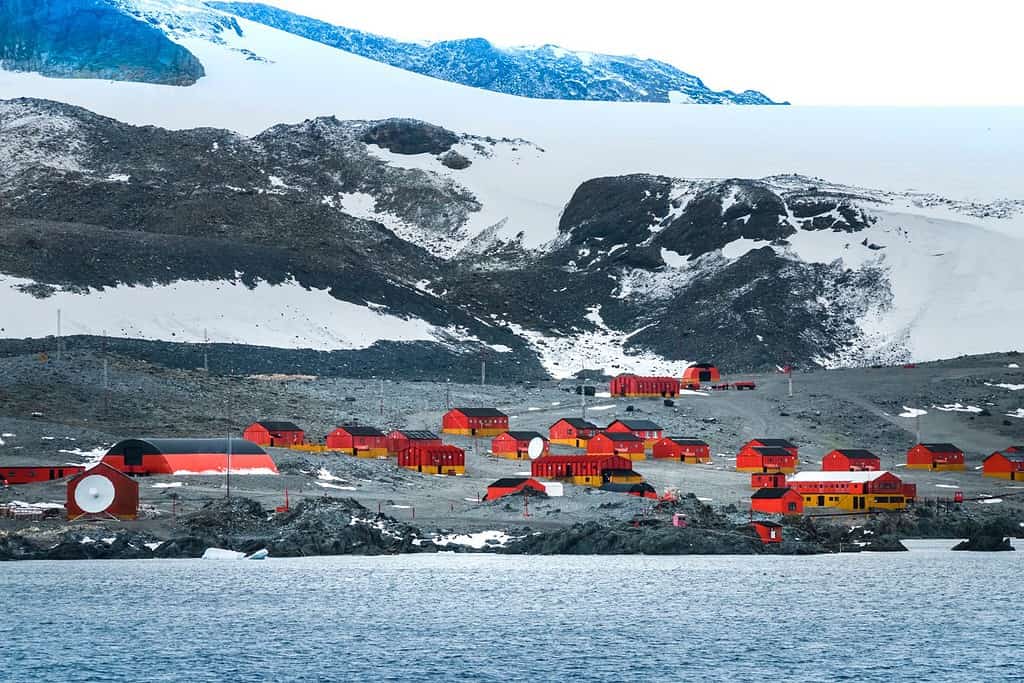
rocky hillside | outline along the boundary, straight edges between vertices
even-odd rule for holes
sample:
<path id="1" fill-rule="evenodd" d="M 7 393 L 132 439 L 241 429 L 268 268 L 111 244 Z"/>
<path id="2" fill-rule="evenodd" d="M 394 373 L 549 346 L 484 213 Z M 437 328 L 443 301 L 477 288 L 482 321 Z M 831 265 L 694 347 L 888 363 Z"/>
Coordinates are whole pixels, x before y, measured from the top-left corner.
<path id="1" fill-rule="evenodd" d="M 259 3 L 233 2 L 207 2 L 209 6 L 367 58 L 413 72 L 456 83 L 513 95 L 544 99 L 763 105 L 779 104 L 758 91 L 713 91 L 698 78 L 660 61 L 631 57 L 577 52 L 550 45 L 534 48 L 498 48 L 482 37 L 425 44 L 405 42 L 328 23 Z"/>
<path id="2" fill-rule="evenodd" d="M 545 167 L 545 151 L 526 141 L 474 137 L 415 120 L 342 121 L 329 117 L 278 125 L 252 138 L 212 128 L 177 131 L 127 125 L 69 105 L 26 99 L 0 102 L 0 303 L 11 313 L 0 327 L 3 338 L 40 338 L 52 333 L 57 310 L 62 309 L 66 334 L 115 337 L 123 352 L 160 360 L 196 354 L 151 344 L 213 342 L 218 355 L 262 345 L 234 366 L 263 373 L 290 362 L 312 374 L 390 375 L 404 364 L 414 376 L 473 376 L 481 356 L 503 377 L 569 376 L 582 370 L 676 372 L 689 361 L 708 358 L 734 370 L 767 369 L 783 363 L 834 365 L 901 362 L 1014 346 L 1017 328 L 1008 323 L 981 337 L 971 330 L 991 328 L 993 316 L 1009 321 L 1022 290 L 1009 265 L 1021 259 L 1021 244 L 971 222 L 1018 214 L 1020 206 L 941 202 L 939 197 L 851 188 L 801 176 L 693 180 L 646 174 L 593 178 L 565 197 L 558 222 L 550 225 L 494 189 L 500 179 Z M 538 247 L 522 243 L 527 228 Z"/>

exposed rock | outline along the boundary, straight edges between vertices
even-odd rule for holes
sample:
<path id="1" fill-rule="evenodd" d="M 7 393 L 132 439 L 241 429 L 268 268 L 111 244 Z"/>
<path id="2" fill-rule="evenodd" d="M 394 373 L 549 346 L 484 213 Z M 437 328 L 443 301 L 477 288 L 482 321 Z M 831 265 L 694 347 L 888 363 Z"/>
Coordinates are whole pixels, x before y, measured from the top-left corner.
<path id="1" fill-rule="evenodd" d="M 368 144 L 374 144 L 397 154 L 413 155 L 425 153 L 436 154 L 447 152 L 459 139 L 457 135 L 439 126 L 409 119 L 392 119 L 373 124 L 363 133 L 362 140 Z"/>
<path id="2" fill-rule="evenodd" d="M 472 162 L 467 158 L 454 150 L 450 150 L 440 157 L 441 163 L 445 166 L 454 170 L 463 170 L 471 166 Z"/>

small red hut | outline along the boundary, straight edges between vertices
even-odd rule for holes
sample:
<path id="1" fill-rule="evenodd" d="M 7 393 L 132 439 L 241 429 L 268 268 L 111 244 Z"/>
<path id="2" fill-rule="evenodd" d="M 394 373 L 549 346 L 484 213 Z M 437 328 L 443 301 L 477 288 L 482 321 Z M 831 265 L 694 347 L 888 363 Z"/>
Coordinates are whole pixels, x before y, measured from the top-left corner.
<path id="1" fill-rule="evenodd" d="M 542 439 L 543 445 L 542 455 L 547 455 L 550 449 L 548 440 L 539 433 L 532 431 L 508 431 L 492 439 L 491 446 L 491 452 L 497 456 L 512 459 L 530 459 L 528 451 L 530 442 L 536 438 Z"/>
<path id="2" fill-rule="evenodd" d="M 632 460 L 645 460 L 645 446 L 643 440 L 631 433 L 619 432 L 605 432 L 599 433 L 587 442 L 587 455 L 591 456 L 606 455 L 619 455 Z"/>
<path id="3" fill-rule="evenodd" d="M 69 481 L 67 487 L 65 509 L 69 520 L 77 519 L 86 515 L 125 520 L 137 519 L 139 506 L 139 484 L 129 476 L 102 462 L 78 474 Z"/>
<path id="4" fill-rule="evenodd" d="M 797 458 L 787 449 L 779 447 L 764 447 L 747 445 L 742 448 L 737 455 L 736 462 L 736 471 L 752 473 L 794 473 L 797 463 Z"/>
<path id="5" fill-rule="evenodd" d="M 490 501 L 506 496 L 516 494 L 525 491 L 532 493 L 546 493 L 544 485 L 533 478 L 519 477 L 521 478 L 502 478 L 488 485 L 485 500 Z"/>
<path id="6" fill-rule="evenodd" d="M 824 456 L 822 462 L 822 471 L 877 471 L 881 469 L 881 463 L 879 457 L 865 449 L 835 449 Z"/>
<path id="7" fill-rule="evenodd" d="M 657 459 L 671 459 L 690 464 L 711 463 L 710 449 L 709 444 L 701 440 L 693 438 L 669 436 L 658 440 L 652 447 L 652 456 Z"/>
<path id="8" fill-rule="evenodd" d="M 465 474 L 465 450 L 451 445 L 422 445 L 414 443 L 408 448 L 398 454 L 398 466 L 404 468 L 427 474 L 458 475 Z"/>
<path id="9" fill-rule="evenodd" d="M 1013 447 L 1009 449 L 995 452 L 983 460 L 983 476 L 988 477 L 1006 479 L 1013 481 L 1024 480 L 1024 450 L 1018 450 L 1019 447 Z"/>
<path id="10" fill-rule="evenodd" d="M 643 398 L 672 398 L 679 396 L 680 386 L 680 380 L 673 377 L 640 376 L 632 374 L 623 374 L 616 377 L 611 381 L 609 389 L 611 396 Z"/>
<path id="11" fill-rule="evenodd" d="M 56 466 L 0 466 L 0 484 L 9 486 L 51 481 L 75 475 L 83 471 L 84 466 L 64 465 Z"/>
<path id="12" fill-rule="evenodd" d="M 784 488 L 786 485 L 786 475 L 780 472 L 768 473 L 751 473 L 751 489 L 772 488 Z"/>
<path id="13" fill-rule="evenodd" d="M 751 497 L 751 510 L 756 512 L 791 515 L 803 513 L 804 503 L 803 497 L 799 493 L 788 487 L 759 488 Z"/>
<path id="14" fill-rule="evenodd" d="M 442 417 L 442 429 L 444 433 L 472 436 L 496 436 L 508 430 L 509 426 L 509 420 L 507 415 L 493 408 L 454 408 Z"/>
<path id="15" fill-rule="evenodd" d="M 549 427 L 549 441 L 553 443 L 572 446 L 579 448 L 585 448 L 588 441 L 596 435 L 600 430 L 598 426 L 586 420 L 578 418 L 562 418 Z"/>
<path id="16" fill-rule="evenodd" d="M 752 521 L 750 525 L 764 544 L 769 544 L 782 543 L 782 525 L 774 522 L 764 521 Z"/>
<path id="17" fill-rule="evenodd" d="M 721 381 L 721 376 L 717 367 L 709 363 L 698 363 L 685 369 L 681 383 L 683 388 L 692 389 L 699 389 L 702 384 L 714 383 Z"/>
<path id="18" fill-rule="evenodd" d="M 305 432 L 293 422 L 262 420 L 254 423 L 245 429 L 243 433 L 243 438 L 261 446 L 280 447 L 289 447 L 302 444 L 305 439 Z"/>
<path id="19" fill-rule="evenodd" d="M 423 430 L 394 430 L 387 435 L 386 440 L 387 455 L 392 456 L 396 456 L 400 453 L 413 445 L 428 445 L 439 446 L 443 443 L 440 437 L 432 432 Z"/>
<path id="20" fill-rule="evenodd" d="M 654 443 L 663 438 L 663 428 L 650 420 L 621 420 L 617 419 L 611 423 L 604 431 L 611 433 L 630 433 L 644 441 L 645 448 L 653 447 Z"/>
<path id="21" fill-rule="evenodd" d="M 923 469 L 939 471 L 956 471 L 965 469 L 965 455 L 963 451 L 951 443 L 919 443 L 908 450 L 906 465 L 908 469 Z"/>
<path id="22" fill-rule="evenodd" d="M 360 458 L 370 458 L 385 457 L 387 453 L 387 436 L 377 428 L 370 426 L 352 424 L 339 426 L 326 436 L 326 445 L 328 450 L 341 451 Z"/>

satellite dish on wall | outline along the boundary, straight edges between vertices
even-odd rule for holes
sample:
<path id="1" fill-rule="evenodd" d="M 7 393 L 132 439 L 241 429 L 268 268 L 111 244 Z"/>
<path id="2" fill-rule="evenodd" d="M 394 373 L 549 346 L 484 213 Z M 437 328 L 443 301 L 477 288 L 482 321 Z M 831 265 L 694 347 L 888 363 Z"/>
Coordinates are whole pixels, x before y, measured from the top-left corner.
<path id="1" fill-rule="evenodd" d="M 542 455 L 544 448 L 544 440 L 540 437 L 535 437 L 529 442 L 528 449 L 528 454 L 531 459 L 536 459 Z"/>
<path id="2" fill-rule="evenodd" d="M 89 514 L 94 514 L 104 512 L 113 504 L 115 497 L 115 490 L 113 482 L 107 477 L 100 475 L 89 475 L 78 482 L 74 495 L 75 502 L 82 511 Z"/>

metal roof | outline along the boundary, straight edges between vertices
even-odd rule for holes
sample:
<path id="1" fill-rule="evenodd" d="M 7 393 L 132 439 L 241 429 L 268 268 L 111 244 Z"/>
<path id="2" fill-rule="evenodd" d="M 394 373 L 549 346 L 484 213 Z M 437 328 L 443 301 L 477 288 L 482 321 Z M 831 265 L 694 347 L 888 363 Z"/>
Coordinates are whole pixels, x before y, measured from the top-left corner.
<path id="1" fill-rule="evenodd" d="M 787 493 L 792 491 L 792 489 L 785 487 L 770 487 L 757 490 L 750 498 L 765 499 L 778 499 L 784 497 Z"/>
<path id="2" fill-rule="evenodd" d="M 930 452 L 945 453 L 952 452 L 955 453 L 959 453 L 963 451 L 952 443 L 921 443 L 920 445 Z"/>
<path id="3" fill-rule="evenodd" d="M 791 476 L 787 480 L 788 483 L 797 482 L 845 482 L 864 483 L 872 481 L 878 478 L 891 473 L 885 470 L 877 471 L 809 471 L 801 472 Z"/>
<path id="4" fill-rule="evenodd" d="M 560 422 L 565 422 L 576 429 L 590 429 L 597 430 L 598 426 L 584 419 L 578 418 L 562 418 L 553 424 L 557 424 Z"/>
<path id="5" fill-rule="evenodd" d="M 108 450 L 108 454 L 123 455 L 125 447 L 141 447 L 144 454 L 227 454 L 229 438 L 143 438 L 122 440 L 115 444 Z M 256 444 L 247 440 L 233 437 L 230 441 L 231 453 L 243 455 L 267 454 L 264 450 Z"/>
<path id="6" fill-rule="evenodd" d="M 422 440 L 438 440 L 441 438 L 431 431 L 421 430 L 393 430 L 409 440 L 415 441 Z"/>
<path id="7" fill-rule="evenodd" d="M 870 459 L 879 460 L 878 456 L 865 449 L 835 449 L 835 451 L 849 458 L 856 459 Z"/>
<path id="8" fill-rule="evenodd" d="M 363 425 L 341 425 L 334 431 L 342 430 L 353 436 L 375 436 L 382 437 L 386 435 L 375 427 Z"/>
<path id="9" fill-rule="evenodd" d="M 610 423 L 613 425 L 617 423 L 624 425 L 628 429 L 636 431 L 657 431 L 662 430 L 661 426 L 649 420 L 626 420 L 618 419 Z"/>
<path id="10" fill-rule="evenodd" d="M 668 436 L 667 439 L 679 445 L 691 445 L 708 446 L 708 443 L 699 439 L 690 437 Z"/>
<path id="11" fill-rule="evenodd" d="M 468 417 L 508 417 L 505 413 L 493 408 L 455 408 L 452 410 L 459 412 Z"/>
<path id="12" fill-rule="evenodd" d="M 528 441 L 534 438 L 540 438 L 546 440 L 546 437 L 535 431 L 508 431 L 507 434 L 513 438 L 520 441 Z"/>
<path id="13" fill-rule="evenodd" d="M 289 421 L 280 421 L 260 420 L 255 423 L 263 427 L 270 431 L 303 431 L 300 427 Z"/>

